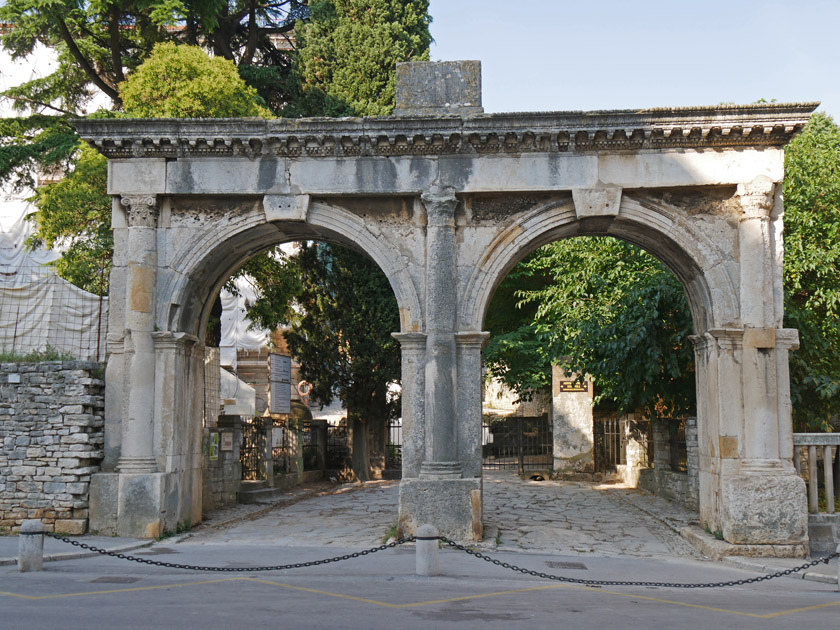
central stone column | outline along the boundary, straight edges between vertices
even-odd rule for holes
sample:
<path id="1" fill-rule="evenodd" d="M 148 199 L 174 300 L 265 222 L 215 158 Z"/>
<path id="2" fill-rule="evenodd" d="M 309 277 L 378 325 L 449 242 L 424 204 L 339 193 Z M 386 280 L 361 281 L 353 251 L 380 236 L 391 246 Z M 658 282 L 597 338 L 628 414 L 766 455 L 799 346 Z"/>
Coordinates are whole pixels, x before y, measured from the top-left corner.
<path id="1" fill-rule="evenodd" d="M 480 362 L 468 361 L 464 352 L 459 353 L 456 340 L 457 286 L 457 252 L 455 214 L 457 199 L 452 191 L 430 190 L 421 196 L 426 210 L 425 321 L 424 411 L 423 446 L 406 444 L 406 452 L 413 456 L 406 459 L 407 468 L 400 486 L 399 526 L 404 535 L 414 533 L 421 525 L 432 524 L 446 537 L 458 540 L 480 540 L 482 533 L 481 506 L 481 478 L 477 475 L 463 478 L 462 459 L 474 460 L 473 453 L 459 453 L 459 445 L 470 444 L 459 433 L 459 424 L 472 425 L 468 420 L 474 411 L 480 420 L 480 397 L 471 396 L 466 398 L 475 409 L 459 408 L 460 383 L 469 381 L 470 377 L 480 378 Z M 404 360 L 408 354 L 414 363 L 418 357 L 413 354 L 422 338 L 416 335 L 400 335 Z M 416 426 L 416 392 L 411 389 L 412 399 L 403 401 L 403 408 L 411 409 L 412 425 L 408 440 L 421 438 Z M 415 473 L 415 453 L 423 457 L 419 467 L 419 473 Z M 480 421 L 475 428 L 476 437 L 480 435 Z M 467 339 L 461 339 L 461 346 L 465 346 Z M 462 375 L 461 371 L 476 372 Z"/>
<path id="2" fill-rule="evenodd" d="M 456 372 L 455 315 L 456 311 L 455 244 L 455 209 L 458 201 L 453 194 L 442 194 L 436 191 L 424 193 L 422 198 L 426 211 L 427 224 L 426 241 L 426 322 L 427 329 L 425 375 L 426 391 L 426 417 L 427 431 L 425 457 L 420 469 L 420 477 L 430 479 L 457 479 L 461 477 L 461 465 L 457 460 L 456 403 L 455 394 Z"/>

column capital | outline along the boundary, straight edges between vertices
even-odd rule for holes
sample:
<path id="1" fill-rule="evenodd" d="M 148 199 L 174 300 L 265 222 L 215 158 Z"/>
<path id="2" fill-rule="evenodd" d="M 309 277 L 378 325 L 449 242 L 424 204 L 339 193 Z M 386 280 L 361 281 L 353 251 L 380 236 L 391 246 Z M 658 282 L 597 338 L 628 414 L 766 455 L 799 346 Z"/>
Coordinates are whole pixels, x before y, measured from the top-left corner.
<path id="1" fill-rule="evenodd" d="M 166 349 L 175 348 L 180 345 L 185 347 L 190 346 L 198 342 L 198 338 L 185 332 L 159 331 L 153 331 L 151 334 L 156 349 Z"/>
<path id="2" fill-rule="evenodd" d="M 746 184 L 740 184 L 737 189 L 737 195 L 740 200 L 741 208 L 743 215 L 740 220 L 761 219 L 768 219 L 774 205 L 775 185 L 772 181 L 762 179 Z"/>
<path id="3" fill-rule="evenodd" d="M 125 195 L 120 197 L 120 204 L 127 208 L 128 220 L 129 227 L 156 227 L 158 212 L 156 195 Z"/>
<path id="4" fill-rule="evenodd" d="M 711 336 L 721 348 L 730 347 L 737 348 L 743 346 L 744 328 L 721 328 L 719 329 L 711 329 L 707 331 L 707 334 Z"/>
<path id="5" fill-rule="evenodd" d="M 453 189 L 441 189 L 436 187 L 421 193 L 421 199 L 426 210 L 427 222 L 427 226 L 442 227 L 455 227 L 455 211 L 458 201 Z"/>
<path id="6" fill-rule="evenodd" d="M 711 335 L 705 334 L 700 335 L 689 335 L 689 339 L 693 346 L 696 351 L 701 352 L 707 349 L 711 345 L 713 338 Z"/>
<path id="7" fill-rule="evenodd" d="M 490 337 L 490 332 L 474 331 L 455 332 L 455 338 L 457 346 L 462 347 L 477 347 L 483 350 Z"/>
<path id="8" fill-rule="evenodd" d="M 402 350 L 407 351 L 415 350 L 416 351 L 425 351 L 427 336 L 425 333 L 413 332 L 395 332 L 390 335 L 399 342 Z"/>
<path id="9" fill-rule="evenodd" d="M 786 328 L 776 329 L 776 348 L 782 350 L 796 350 L 800 348 L 800 343 L 798 329 Z"/>

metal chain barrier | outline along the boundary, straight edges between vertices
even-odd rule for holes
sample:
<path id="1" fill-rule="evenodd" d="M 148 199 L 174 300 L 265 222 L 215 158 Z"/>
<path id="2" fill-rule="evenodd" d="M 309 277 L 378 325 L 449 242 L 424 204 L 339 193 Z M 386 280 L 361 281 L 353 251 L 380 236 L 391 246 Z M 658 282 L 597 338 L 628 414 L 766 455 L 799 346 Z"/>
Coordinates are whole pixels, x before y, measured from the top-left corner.
<path id="1" fill-rule="evenodd" d="M 831 559 L 840 557 L 840 553 L 836 552 L 822 558 L 803 564 L 799 566 L 774 573 L 747 579 L 717 582 L 699 583 L 681 583 L 638 581 L 596 580 L 578 579 L 544 573 L 516 566 L 491 557 L 457 543 L 443 536 L 438 536 L 440 540 L 451 547 L 500 567 L 538 578 L 588 586 L 651 586 L 673 588 L 716 588 L 743 585 L 765 581 L 792 574 L 817 565 L 821 563 L 828 563 Z"/>
<path id="2" fill-rule="evenodd" d="M 826 556 L 792 568 L 752 578 L 717 582 L 693 583 L 579 579 L 555 575 L 524 568 L 501 561 L 442 536 L 422 539 L 436 539 L 452 548 L 500 567 L 537 578 L 587 586 L 646 586 L 689 589 L 730 587 L 761 582 L 796 573 L 822 563 L 826 564 L 832 559 L 840 557 L 840 552 L 835 552 Z M 419 538 L 413 536 L 406 537 L 367 550 L 320 560 L 282 565 L 253 567 L 222 567 L 179 564 L 149 559 L 106 550 L 59 535 L 45 532 L 45 535 L 80 548 L 108 556 L 149 565 L 179 569 L 215 572 L 251 572 L 274 571 L 312 567 L 357 558 L 415 541 Z"/>
<path id="3" fill-rule="evenodd" d="M 252 567 L 226 567 L 189 565 L 153 560 L 106 550 L 71 539 L 63 536 L 50 533 L 45 533 L 44 535 L 81 548 L 104 555 L 139 563 L 169 568 L 215 572 L 251 572 L 274 571 L 302 568 L 327 564 L 360 557 L 402 545 L 415 540 L 414 536 L 399 539 L 383 545 L 362 551 L 321 560 L 283 565 Z"/>

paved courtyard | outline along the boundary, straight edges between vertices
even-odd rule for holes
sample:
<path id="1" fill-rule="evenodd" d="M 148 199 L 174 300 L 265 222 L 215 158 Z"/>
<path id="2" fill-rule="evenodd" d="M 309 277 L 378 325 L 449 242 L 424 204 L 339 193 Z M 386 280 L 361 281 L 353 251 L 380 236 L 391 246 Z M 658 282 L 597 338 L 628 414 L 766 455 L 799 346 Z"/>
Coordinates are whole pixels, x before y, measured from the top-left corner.
<path id="1" fill-rule="evenodd" d="M 501 550 L 589 555 L 655 558 L 696 557 L 696 552 L 672 529 L 661 521 L 670 518 L 677 527 L 691 522 L 695 517 L 664 500 L 618 485 L 563 481 L 524 481 L 509 471 L 487 471 L 484 481 L 485 546 Z M 210 520 L 182 544 L 252 543 L 285 546 L 313 546 L 372 547 L 388 537 L 397 521 L 398 481 L 383 481 L 340 487 L 272 509 L 264 506 L 261 515 L 223 527 L 213 526 L 218 522 L 231 519 L 239 511 L 242 516 L 256 507 L 240 508 L 211 515 Z M 659 519 L 648 514 L 655 510 Z"/>

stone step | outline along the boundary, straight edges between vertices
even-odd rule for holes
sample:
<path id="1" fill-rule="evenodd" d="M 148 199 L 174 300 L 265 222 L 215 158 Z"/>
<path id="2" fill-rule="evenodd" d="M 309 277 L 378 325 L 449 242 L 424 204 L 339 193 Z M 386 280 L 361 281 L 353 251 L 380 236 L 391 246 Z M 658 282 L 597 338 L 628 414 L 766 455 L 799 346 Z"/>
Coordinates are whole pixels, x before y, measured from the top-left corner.
<path id="1" fill-rule="evenodd" d="M 277 488 L 263 488 L 259 489 L 241 490 L 239 496 L 239 503 L 244 504 L 271 503 L 276 501 L 284 496 L 284 490 Z"/>
<path id="2" fill-rule="evenodd" d="M 240 487 L 242 491 L 260 490 L 262 489 L 269 488 L 269 484 L 267 480 L 242 480 Z"/>

